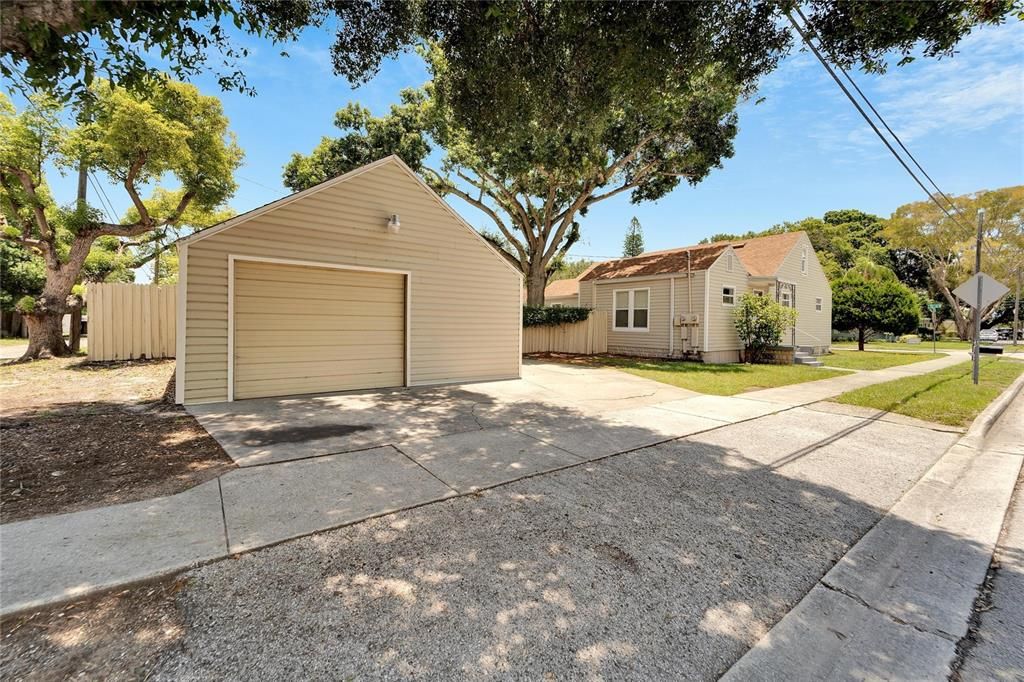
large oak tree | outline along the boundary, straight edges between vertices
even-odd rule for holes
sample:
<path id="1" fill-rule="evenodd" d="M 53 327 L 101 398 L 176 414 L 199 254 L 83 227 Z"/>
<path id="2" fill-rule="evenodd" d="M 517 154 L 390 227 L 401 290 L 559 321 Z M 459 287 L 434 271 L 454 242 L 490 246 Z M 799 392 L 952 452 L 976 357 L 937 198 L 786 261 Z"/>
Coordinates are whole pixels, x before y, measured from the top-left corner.
<path id="1" fill-rule="evenodd" d="M 952 291 L 973 274 L 976 250 L 976 217 L 978 209 L 985 209 L 982 270 L 1007 284 L 1012 284 L 1017 272 L 1024 266 L 1024 185 L 991 190 L 951 198 L 957 209 L 948 216 L 931 201 L 915 202 L 899 207 L 886 224 L 885 235 L 892 246 L 904 249 L 919 258 L 926 265 L 931 291 L 944 300 L 952 312 L 959 338 L 966 340 L 971 336 L 975 311 L 959 302 Z M 981 311 L 982 319 L 986 318 L 1002 304 L 1000 299 Z"/>
<path id="2" fill-rule="evenodd" d="M 201 95 L 194 86 L 165 79 L 141 97 L 104 82 L 97 83 L 87 105 L 88 115 L 75 110 L 75 120 L 86 121 L 70 129 L 61 124 L 62 107 L 53 99 L 37 98 L 20 113 L 5 99 L 0 100 L 0 211 L 7 221 L 2 237 L 41 256 L 45 269 L 45 281 L 40 294 L 23 298 L 17 306 L 26 317 L 31 341 L 23 358 L 34 358 L 46 353 L 59 357 L 70 352 L 61 335 L 61 317 L 82 303 L 73 292 L 96 242 L 107 242 L 116 249 L 119 242 L 136 240 L 180 223 L 188 210 L 211 211 L 218 209 L 235 190 L 233 175 L 243 156 L 230 132 L 218 99 Z M 50 166 L 60 169 L 86 167 L 102 173 L 125 190 L 134 210 L 128 220 L 113 223 L 99 210 L 80 200 L 69 206 L 58 206 L 50 196 L 44 172 Z M 141 197 L 147 186 L 172 178 L 180 184 L 172 203 L 158 190 L 150 201 Z"/>

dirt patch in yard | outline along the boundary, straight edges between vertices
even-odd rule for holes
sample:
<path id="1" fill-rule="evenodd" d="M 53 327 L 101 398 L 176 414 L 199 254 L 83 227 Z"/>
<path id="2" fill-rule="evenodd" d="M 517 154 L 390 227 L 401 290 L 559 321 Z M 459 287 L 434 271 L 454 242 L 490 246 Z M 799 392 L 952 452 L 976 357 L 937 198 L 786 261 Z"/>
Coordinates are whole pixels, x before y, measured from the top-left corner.
<path id="1" fill-rule="evenodd" d="M 229 457 L 190 414 L 165 400 L 175 362 L 161 361 L 91 364 L 79 359 L 60 359 L 0 367 L 0 433 L 3 455 L 0 464 L 0 519 L 2 523 L 173 494 L 207 481 L 234 467 Z"/>
<path id="2" fill-rule="evenodd" d="M 117 592 L 8 619 L 0 624 L 0 666 L 6 679 L 60 680 L 73 678 L 96 679 L 145 679 L 157 658 L 165 651 L 179 645 L 184 635 L 183 620 L 174 599 L 185 580 L 175 580 Z"/>

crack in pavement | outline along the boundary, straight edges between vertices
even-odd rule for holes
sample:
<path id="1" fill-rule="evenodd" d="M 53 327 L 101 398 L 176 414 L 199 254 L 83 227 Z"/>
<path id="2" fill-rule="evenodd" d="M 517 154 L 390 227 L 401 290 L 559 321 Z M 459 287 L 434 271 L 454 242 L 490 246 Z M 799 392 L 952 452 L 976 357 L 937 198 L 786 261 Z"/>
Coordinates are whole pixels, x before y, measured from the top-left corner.
<path id="1" fill-rule="evenodd" d="M 856 602 L 865 608 L 879 614 L 888 619 L 900 625 L 909 627 L 919 632 L 939 637 L 955 644 L 958 640 L 958 638 L 941 630 L 933 630 L 912 622 L 908 621 L 889 613 L 870 604 L 855 593 L 833 584 L 827 583 L 824 577 L 818 581 L 821 586 L 832 591 L 842 595 Z"/>

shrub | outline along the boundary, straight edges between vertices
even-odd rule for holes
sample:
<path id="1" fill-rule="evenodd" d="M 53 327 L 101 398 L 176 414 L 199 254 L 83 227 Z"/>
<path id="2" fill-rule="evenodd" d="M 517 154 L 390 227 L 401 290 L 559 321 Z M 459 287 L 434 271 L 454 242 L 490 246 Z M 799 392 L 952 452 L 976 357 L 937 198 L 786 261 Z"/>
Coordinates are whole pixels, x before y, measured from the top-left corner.
<path id="1" fill-rule="evenodd" d="M 796 311 L 782 305 L 766 296 L 759 296 L 752 293 L 745 293 L 740 299 L 735 312 L 735 326 L 738 334 L 745 347 L 744 359 L 749 363 L 757 363 L 763 361 L 768 351 L 778 345 L 785 330 L 796 324 Z"/>
<path id="2" fill-rule="evenodd" d="M 525 327 L 562 324 L 580 322 L 588 319 L 590 312 L 590 308 L 576 307 L 556 307 L 534 306 L 523 306 L 523 326 Z"/>

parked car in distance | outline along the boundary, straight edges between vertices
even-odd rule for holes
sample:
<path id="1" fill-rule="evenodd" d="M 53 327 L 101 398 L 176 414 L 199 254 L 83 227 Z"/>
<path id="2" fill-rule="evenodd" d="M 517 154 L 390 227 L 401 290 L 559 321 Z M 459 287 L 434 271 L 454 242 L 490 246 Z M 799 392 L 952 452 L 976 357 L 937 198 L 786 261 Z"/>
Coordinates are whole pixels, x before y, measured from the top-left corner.
<path id="1" fill-rule="evenodd" d="M 986 343 L 993 342 L 997 342 L 999 339 L 999 335 L 996 329 L 986 329 L 981 331 L 979 336 L 979 340 Z"/>
<path id="2" fill-rule="evenodd" d="M 1012 340 L 1013 329 L 1008 327 L 1006 328 L 1001 328 L 997 330 L 999 340 Z"/>

